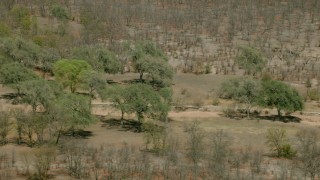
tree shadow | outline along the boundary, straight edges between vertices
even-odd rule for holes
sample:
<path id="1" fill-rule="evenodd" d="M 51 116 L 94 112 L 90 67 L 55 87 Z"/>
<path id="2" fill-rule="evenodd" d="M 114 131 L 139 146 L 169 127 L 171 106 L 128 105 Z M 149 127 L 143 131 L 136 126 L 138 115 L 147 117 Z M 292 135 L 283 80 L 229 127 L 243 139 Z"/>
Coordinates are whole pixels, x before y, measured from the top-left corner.
<path id="1" fill-rule="evenodd" d="M 138 132 L 142 132 L 142 123 L 132 119 L 125 119 L 121 120 L 113 118 L 108 118 L 110 119 L 102 119 L 101 122 L 103 122 L 102 128 L 103 127 L 119 129 L 117 130 L 121 131 L 125 131 Z"/>
<path id="2" fill-rule="evenodd" d="M 81 138 L 86 139 L 92 136 L 93 136 L 93 135 L 92 131 L 87 131 L 82 129 L 70 130 L 72 129 L 68 130 L 62 133 L 62 135 L 72 137 L 77 137 Z"/>
<path id="3" fill-rule="evenodd" d="M 259 120 L 266 120 L 273 121 L 277 121 L 285 123 L 289 123 L 291 122 L 296 123 L 300 123 L 302 119 L 298 117 L 292 116 L 291 115 L 281 116 L 280 119 L 277 115 L 261 116 L 260 115 L 255 117 L 255 118 Z"/>
<path id="4" fill-rule="evenodd" d="M 21 97 L 22 96 L 25 94 L 11 93 L 8 93 L 1 95 L 0 98 L 1 99 L 7 100 L 5 101 L 12 103 L 10 104 L 16 105 L 20 103 Z"/>
<path id="5" fill-rule="evenodd" d="M 107 84 L 111 84 L 110 85 L 114 84 L 118 84 L 120 83 L 113 80 L 108 79 L 107 82 Z"/>
<path id="6" fill-rule="evenodd" d="M 295 123 L 299 123 L 301 122 L 301 118 L 289 115 L 281 116 L 280 118 L 276 115 L 265 115 L 263 116 L 257 111 L 250 112 L 250 114 L 249 118 L 248 118 L 247 113 L 246 111 L 242 109 L 237 109 L 239 110 L 226 110 L 220 115 L 222 116 L 229 117 L 227 118 L 238 120 L 244 119 L 244 118 L 260 120 L 277 121 L 285 123 L 293 122 Z"/>
<path id="7" fill-rule="evenodd" d="M 121 82 L 128 84 L 133 84 L 140 83 L 144 83 L 147 82 L 143 79 L 144 80 L 136 79 L 132 79 L 130 80 L 124 80 Z"/>
<path id="8" fill-rule="evenodd" d="M 20 96 L 16 93 L 6 93 L 8 94 L 4 94 L 0 96 L 0 99 L 14 100 L 15 99 Z"/>

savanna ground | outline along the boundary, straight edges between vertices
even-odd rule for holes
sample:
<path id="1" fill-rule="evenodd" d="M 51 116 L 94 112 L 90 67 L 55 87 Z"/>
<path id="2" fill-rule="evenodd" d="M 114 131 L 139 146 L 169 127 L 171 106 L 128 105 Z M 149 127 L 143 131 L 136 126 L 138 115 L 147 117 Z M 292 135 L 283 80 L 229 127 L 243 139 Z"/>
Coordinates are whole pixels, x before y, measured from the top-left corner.
<path id="1" fill-rule="evenodd" d="M 207 133 L 218 130 L 222 130 L 230 136 L 232 143 L 232 149 L 242 150 L 248 148 L 261 151 L 266 158 L 264 163 L 269 165 L 275 162 L 274 158 L 269 158 L 270 154 L 269 148 L 266 144 L 266 134 L 268 129 L 273 128 L 280 128 L 285 129 L 289 138 L 294 143 L 294 139 L 297 132 L 302 129 L 314 130 L 319 131 L 320 125 L 320 116 L 319 107 L 317 102 L 306 102 L 306 109 L 302 112 L 296 112 L 291 115 L 300 121 L 296 122 L 290 122 L 272 121 L 271 115 L 275 114 L 275 111 L 264 109 L 255 109 L 262 112 L 260 118 L 253 117 L 249 119 L 245 118 L 231 118 L 225 117 L 223 111 L 228 108 L 232 108 L 239 105 L 229 101 L 222 100 L 217 98 L 217 91 L 221 83 L 225 80 L 234 76 L 229 76 L 209 74 L 205 75 L 178 74 L 174 77 L 173 88 L 174 90 L 173 107 L 169 114 L 169 126 L 170 136 L 178 139 L 181 145 L 186 144 L 186 134 L 185 130 L 186 124 L 196 121 L 200 122 L 200 127 Z M 92 113 L 99 116 L 99 120 L 96 123 L 84 129 L 91 134 L 84 138 L 79 138 L 78 141 L 96 148 L 106 147 L 121 148 L 125 144 L 137 148 L 137 151 L 145 151 L 145 140 L 142 133 L 135 132 L 132 128 L 122 128 L 120 124 L 120 113 L 108 103 L 103 103 L 97 99 L 93 101 L 93 108 Z M 11 156 L 15 156 L 15 162 L 17 169 L 24 169 L 26 165 L 25 154 L 29 153 L 33 150 L 25 146 L 17 145 L 11 143 L 0 147 L 1 153 L 6 153 Z M 64 170 L 67 167 L 55 164 L 50 173 L 53 179 L 70 179 Z M 107 75 L 107 79 L 116 82 L 124 83 L 130 80 L 137 78 L 138 74 L 126 74 L 122 75 Z M 1 109 L 6 110 L 24 105 L 13 105 L 7 100 L 1 97 L 0 101 Z M 3 95 L 10 93 L 10 89 L 1 86 L 0 93 Z M 164 162 L 150 153 L 155 164 Z M 272 166 L 266 170 L 266 174 L 271 174 L 270 179 L 272 179 L 273 170 Z M 302 93 L 306 90 L 303 85 L 296 85 Z M 125 115 L 126 120 L 136 118 L 133 116 Z M 11 176 L 12 177 L 24 179 L 24 176 Z M 14 131 L 12 129 L 10 137 L 14 137 Z"/>

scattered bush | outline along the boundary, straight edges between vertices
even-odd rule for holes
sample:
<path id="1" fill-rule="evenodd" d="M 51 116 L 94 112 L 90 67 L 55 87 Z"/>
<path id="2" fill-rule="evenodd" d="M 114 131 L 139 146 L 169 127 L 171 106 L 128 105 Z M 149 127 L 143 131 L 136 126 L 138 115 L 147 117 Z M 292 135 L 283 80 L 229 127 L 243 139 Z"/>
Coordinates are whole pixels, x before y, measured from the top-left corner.
<path id="1" fill-rule="evenodd" d="M 1 137 L 0 142 L 0 144 L 5 144 L 7 143 L 7 139 L 6 138 L 10 130 L 11 126 L 9 113 L 5 112 L 0 112 L 0 139 Z"/>
<path id="2" fill-rule="evenodd" d="M 58 5 L 56 5 L 52 7 L 51 12 L 53 16 L 60 20 L 64 20 L 69 18 L 68 17 L 67 13 L 64 8 Z"/>
<path id="3" fill-rule="evenodd" d="M 85 153 L 87 148 L 83 143 L 80 143 L 76 141 L 68 141 L 70 142 L 65 142 L 62 146 L 62 153 L 63 151 L 65 155 L 65 159 L 67 166 L 67 168 L 69 175 L 78 179 L 84 178 L 88 176 L 86 166 L 87 166 Z"/>
<path id="4" fill-rule="evenodd" d="M 159 126 L 154 123 L 150 122 L 143 123 L 142 128 L 142 129 L 145 133 L 144 134 L 144 138 L 147 151 L 149 148 L 149 144 L 152 144 L 152 149 L 150 149 L 154 152 L 159 152 L 164 149 L 163 145 L 163 141 L 165 136 L 165 132 L 163 127 Z"/>
<path id="5" fill-rule="evenodd" d="M 34 176 L 34 180 L 35 179 L 43 180 L 48 178 L 48 172 L 55 158 L 56 154 L 56 152 L 54 148 L 41 148 L 34 150 L 34 165 L 36 172 Z"/>
<path id="6" fill-rule="evenodd" d="M 214 97 L 212 101 L 212 105 L 214 106 L 218 106 L 220 103 L 220 102 L 219 98 L 215 97 Z"/>
<path id="7" fill-rule="evenodd" d="M 320 93 L 318 89 L 311 89 L 309 90 L 307 95 L 310 100 L 317 101 L 320 99 Z"/>
<path id="8" fill-rule="evenodd" d="M 296 151 L 294 150 L 293 149 L 289 142 L 289 141 L 287 138 L 286 131 L 283 129 L 275 128 L 277 129 L 269 129 L 267 132 L 267 134 L 266 139 L 267 139 L 266 143 L 275 154 L 276 152 L 277 157 L 291 158 L 295 156 L 296 155 Z"/>

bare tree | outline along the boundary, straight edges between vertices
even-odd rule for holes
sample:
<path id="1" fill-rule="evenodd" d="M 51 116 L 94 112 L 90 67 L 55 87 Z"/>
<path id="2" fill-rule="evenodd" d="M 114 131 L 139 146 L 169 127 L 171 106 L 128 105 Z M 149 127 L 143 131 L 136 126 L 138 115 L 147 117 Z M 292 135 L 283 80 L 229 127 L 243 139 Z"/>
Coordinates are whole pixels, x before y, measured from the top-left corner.
<path id="1" fill-rule="evenodd" d="M 199 169 L 198 164 L 200 161 L 204 156 L 204 141 L 205 135 L 203 131 L 200 126 L 200 123 L 195 121 L 185 127 L 185 131 L 187 134 L 187 145 L 186 143 L 187 151 L 187 156 L 191 161 L 193 164 L 193 179 L 197 179 L 198 177 L 198 171 Z"/>

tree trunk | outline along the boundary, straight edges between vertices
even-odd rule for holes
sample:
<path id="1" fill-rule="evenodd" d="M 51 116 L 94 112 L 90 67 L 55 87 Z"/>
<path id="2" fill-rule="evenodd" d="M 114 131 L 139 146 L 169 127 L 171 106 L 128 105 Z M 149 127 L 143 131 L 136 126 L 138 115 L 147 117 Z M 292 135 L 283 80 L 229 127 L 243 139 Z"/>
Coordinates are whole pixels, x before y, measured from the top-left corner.
<path id="1" fill-rule="evenodd" d="M 165 133 L 163 141 L 163 146 L 162 144 L 163 147 L 161 148 L 165 149 L 165 148 L 167 141 L 169 131 L 168 127 L 169 129 L 168 124 L 168 115 L 166 115 L 165 120 Z"/>
<path id="2" fill-rule="evenodd" d="M 247 107 L 246 110 L 247 114 L 247 118 L 250 119 L 250 107 Z"/>
<path id="3" fill-rule="evenodd" d="M 124 112 L 125 111 L 121 110 L 121 120 L 125 119 L 124 118 Z"/>
<path id="4" fill-rule="evenodd" d="M 282 110 L 278 109 L 277 110 L 278 115 L 277 113 L 278 118 L 277 116 L 278 120 L 280 120 L 281 116 L 281 111 Z"/>
<path id="5" fill-rule="evenodd" d="M 142 83 L 143 79 L 143 73 L 144 75 L 143 71 L 140 71 L 139 79 Z"/>
<path id="6" fill-rule="evenodd" d="M 58 132 L 57 138 L 55 144 L 57 145 L 60 139 L 61 135 L 61 128 Z"/>

